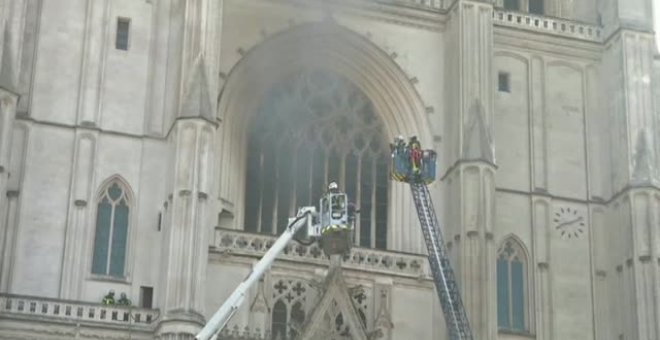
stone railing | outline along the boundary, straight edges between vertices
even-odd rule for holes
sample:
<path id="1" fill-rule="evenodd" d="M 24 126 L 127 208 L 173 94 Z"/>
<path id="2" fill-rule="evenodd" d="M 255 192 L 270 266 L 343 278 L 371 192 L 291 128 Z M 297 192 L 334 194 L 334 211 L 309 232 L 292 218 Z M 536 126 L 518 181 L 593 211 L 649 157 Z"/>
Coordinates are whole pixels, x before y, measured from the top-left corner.
<path id="1" fill-rule="evenodd" d="M 102 323 L 106 325 L 117 325 L 117 326 L 152 329 L 159 316 L 159 310 L 120 306 L 112 306 L 97 304 L 26 296 L 6 294 L 0 294 L 0 317 L 12 317 L 54 321 L 85 323 Z"/>
<path id="2" fill-rule="evenodd" d="M 394 4 L 401 5 L 426 9 L 437 11 L 441 10 L 443 5 L 443 0 L 376 0 L 376 2 L 390 4 Z"/>
<path id="3" fill-rule="evenodd" d="M 430 271 L 426 257 L 422 255 L 410 254 L 365 248 L 353 247 L 349 255 L 344 256 L 343 264 L 344 268 L 384 274 L 421 278 L 430 278 Z M 275 243 L 277 237 L 270 235 L 256 234 L 233 230 L 216 228 L 215 247 L 212 251 L 224 254 L 230 254 L 260 257 Z M 278 258 L 280 259 L 324 266 L 329 265 L 329 260 L 317 244 L 306 246 L 292 240 Z"/>
<path id="4" fill-rule="evenodd" d="M 568 20 L 542 16 L 526 13 L 508 11 L 495 9 L 493 12 L 493 20 L 495 25 L 519 28 L 538 32 L 594 42 L 602 42 L 602 30 L 600 27 L 584 23 L 576 22 Z"/>

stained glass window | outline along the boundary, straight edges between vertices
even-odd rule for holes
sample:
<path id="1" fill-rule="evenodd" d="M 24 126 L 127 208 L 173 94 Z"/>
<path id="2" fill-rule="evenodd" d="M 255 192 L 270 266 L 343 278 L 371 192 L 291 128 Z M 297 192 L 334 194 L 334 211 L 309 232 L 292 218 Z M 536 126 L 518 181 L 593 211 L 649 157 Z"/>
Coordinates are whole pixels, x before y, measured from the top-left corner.
<path id="1" fill-rule="evenodd" d="M 509 239 L 503 245 L 498 252 L 497 267 L 497 287 L 498 309 L 498 325 L 499 329 L 512 331 L 523 332 L 529 329 L 526 318 L 526 293 L 527 285 L 526 280 L 527 260 L 523 246 L 515 240 Z"/>
<path id="2" fill-rule="evenodd" d="M 347 193 L 350 201 L 355 202 L 361 213 L 356 219 L 355 241 L 359 246 L 386 248 L 388 195 L 389 189 L 388 166 L 389 150 L 383 124 L 375 112 L 372 103 L 357 87 L 339 75 L 315 70 L 295 74 L 287 80 L 277 84 L 269 91 L 250 127 L 250 139 L 247 157 L 246 205 L 245 230 L 255 232 L 277 234 L 282 232 L 290 216 L 294 216 L 299 207 L 312 205 L 316 206 L 328 183 L 337 181 L 341 189 Z"/>
<path id="3" fill-rule="evenodd" d="M 129 203 L 124 189 L 119 182 L 113 181 L 106 189 L 101 196 L 97 208 L 96 228 L 93 254 L 92 269 L 93 274 L 105 275 L 115 277 L 125 277 L 125 270 L 129 216 Z"/>

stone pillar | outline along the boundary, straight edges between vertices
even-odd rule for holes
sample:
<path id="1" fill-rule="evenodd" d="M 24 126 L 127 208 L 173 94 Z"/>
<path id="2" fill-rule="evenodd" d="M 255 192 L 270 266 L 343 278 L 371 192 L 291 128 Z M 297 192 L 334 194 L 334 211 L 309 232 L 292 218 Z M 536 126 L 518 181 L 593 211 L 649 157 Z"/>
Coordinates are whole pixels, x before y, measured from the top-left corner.
<path id="1" fill-rule="evenodd" d="M 152 53 L 167 55 L 167 60 L 151 55 L 155 65 L 150 69 L 152 89 L 147 118 L 147 134 L 157 134 L 168 130 L 171 147 L 171 176 L 166 215 L 164 219 L 161 277 L 162 286 L 159 301 L 163 316 L 155 334 L 160 339 L 192 339 L 205 323 L 204 295 L 205 295 L 209 240 L 214 223 L 213 200 L 218 195 L 211 192 L 215 165 L 216 101 L 219 91 L 218 71 L 221 23 L 222 1 L 200 0 L 162 0 L 154 8 L 158 23 L 162 23 L 169 32 L 167 36 L 156 34 L 157 40 L 167 38 L 168 42 L 156 41 Z M 167 69 L 163 79 L 157 70 Z M 163 106 L 153 105 L 164 97 Z"/>
<path id="2" fill-rule="evenodd" d="M 90 227 L 94 225 L 89 218 L 89 203 L 94 204 L 92 197 L 92 186 L 96 148 L 97 131 L 78 130 L 76 133 L 73 166 L 74 171 L 71 177 L 68 218 L 65 234 L 64 254 L 62 260 L 62 271 L 60 283 L 60 299 L 80 300 L 82 296 L 83 284 L 86 274 L 86 246 L 91 234 Z"/>
<path id="3" fill-rule="evenodd" d="M 610 226 L 610 244 L 618 244 L 622 251 L 614 253 L 610 265 L 616 268 L 618 283 L 615 287 L 610 301 L 611 313 L 609 322 L 618 324 L 616 332 L 620 338 L 645 340 L 658 339 L 660 335 L 660 287 L 657 283 L 660 276 L 658 265 L 660 243 L 659 238 L 660 221 L 658 214 L 660 207 L 660 139 L 657 134 L 660 124 L 656 113 L 653 95 L 652 72 L 653 58 L 655 51 L 651 1 L 606 0 L 600 4 L 608 34 L 605 38 L 610 41 L 604 54 L 602 72 L 612 79 L 614 84 L 607 88 L 603 97 L 608 99 L 608 109 L 610 117 L 613 190 L 618 196 L 615 203 L 622 208 L 613 210 L 613 219 L 620 222 Z M 608 272 L 601 270 L 601 277 Z M 597 263 L 603 263 L 602 259 L 597 259 Z M 617 229 L 622 231 L 616 235 Z"/>
<path id="4" fill-rule="evenodd" d="M 10 152 L 13 135 L 14 121 L 16 113 L 16 108 L 18 97 L 15 93 L 0 88 L 0 255 L 5 254 L 5 250 L 11 245 L 8 238 L 11 238 L 7 221 L 8 205 L 8 196 L 12 196 L 8 192 Z M 0 291 L 4 292 L 7 288 L 7 274 L 3 265 L 2 271 L 0 271 Z"/>
<path id="5" fill-rule="evenodd" d="M 212 123 L 202 119 L 181 119 L 176 122 L 172 132 L 172 141 L 174 145 L 174 174 L 172 180 L 173 186 L 169 222 L 165 227 L 162 278 L 162 290 L 161 307 L 165 314 L 159 330 L 160 335 L 168 335 L 185 331 L 195 334 L 204 323 L 204 307 L 205 279 L 210 231 L 213 222 L 208 209 L 211 183 L 213 137 L 215 128 Z"/>
<path id="6" fill-rule="evenodd" d="M 532 228 L 534 244 L 532 258 L 530 259 L 529 270 L 535 272 L 534 289 L 534 295 L 536 308 L 534 314 L 536 322 L 536 334 L 538 340 L 549 340 L 553 339 L 552 330 L 553 330 L 552 309 L 552 278 L 550 270 L 550 245 L 551 219 L 551 200 L 546 196 L 534 196 L 532 199 L 532 208 L 533 224 Z"/>
<path id="7" fill-rule="evenodd" d="M 459 0 L 452 10 L 448 32 L 455 51 L 448 58 L 448 66 L 458 82 L 451 85 L 455 90 L 447 96 L 453 98 L 448 109 L 447 126 L 449 151 L 447 157 L 452 163 L 444 178 L 447 183 L 446 201 L 455 201 L 447 206 L 448 221 L 444 224 L 457 226 L 445 233 L 446 241 L 453 242 L 452 251 L 457 260 L 454 264 L 468 315 L 475 339 L 491 340 L 497 337 L 496 292 L 495 286 L 496 264 L 496 248 L 493 238 L 495 191 L 494 175 L 496 170 L 492 139 L 493 91 L 492 60 L 493 54 L 492 3 L 470 0 Z"/>

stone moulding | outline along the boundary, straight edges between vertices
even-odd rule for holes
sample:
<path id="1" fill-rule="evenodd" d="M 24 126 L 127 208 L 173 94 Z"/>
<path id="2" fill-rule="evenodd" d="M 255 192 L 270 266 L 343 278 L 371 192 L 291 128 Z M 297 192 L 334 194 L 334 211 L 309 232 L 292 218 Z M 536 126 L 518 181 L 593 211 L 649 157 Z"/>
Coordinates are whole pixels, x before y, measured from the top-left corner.
<path id="1" fill-rule="evenodd" d="M 353 247 L 348 255 L 344 255 L 342 267 L 347 270 L 357 270 L 367 272 L 421 279 L 431 280 L 430 273 L 426 256 L 375 249 Z M 220 228 L 216 228 L 215 243 L 211 249 L 211 253 L 228 254 L 239 256 L 261 257 L 275 242 L 277 238 L 273 235 L 257 234 Z M 278 258 L 283 260 L 327 267 L 330 262 L 318 245 L 314 244 L 307 246 L 292 240 Z"/>

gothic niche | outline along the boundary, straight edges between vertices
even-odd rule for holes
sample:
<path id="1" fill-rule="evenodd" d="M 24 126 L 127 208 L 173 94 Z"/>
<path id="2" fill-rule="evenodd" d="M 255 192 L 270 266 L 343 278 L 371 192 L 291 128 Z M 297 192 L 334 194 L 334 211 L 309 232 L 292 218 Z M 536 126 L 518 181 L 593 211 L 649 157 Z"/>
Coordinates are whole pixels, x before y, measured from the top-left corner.
<path id="1" fill-rule="evenodd" d="M 386 249 L 389 172 L 389 150 L 383 124 L 375 112 L 369 99 L 354 85 L 339 75 L 318 70 L 310 70 L 297 73 L 277 84 L 265 95 L 263 102 L 249 129 L 249 140 L 247 163 L 245 231 L 279 235 L 286 226 L 287 219 L 301 206 L 316 205 L 328 182 L 335 180 L 339 182 L 340 186 L 359 207 L 361 212 L 356 222 L 356 245 Z"/>

